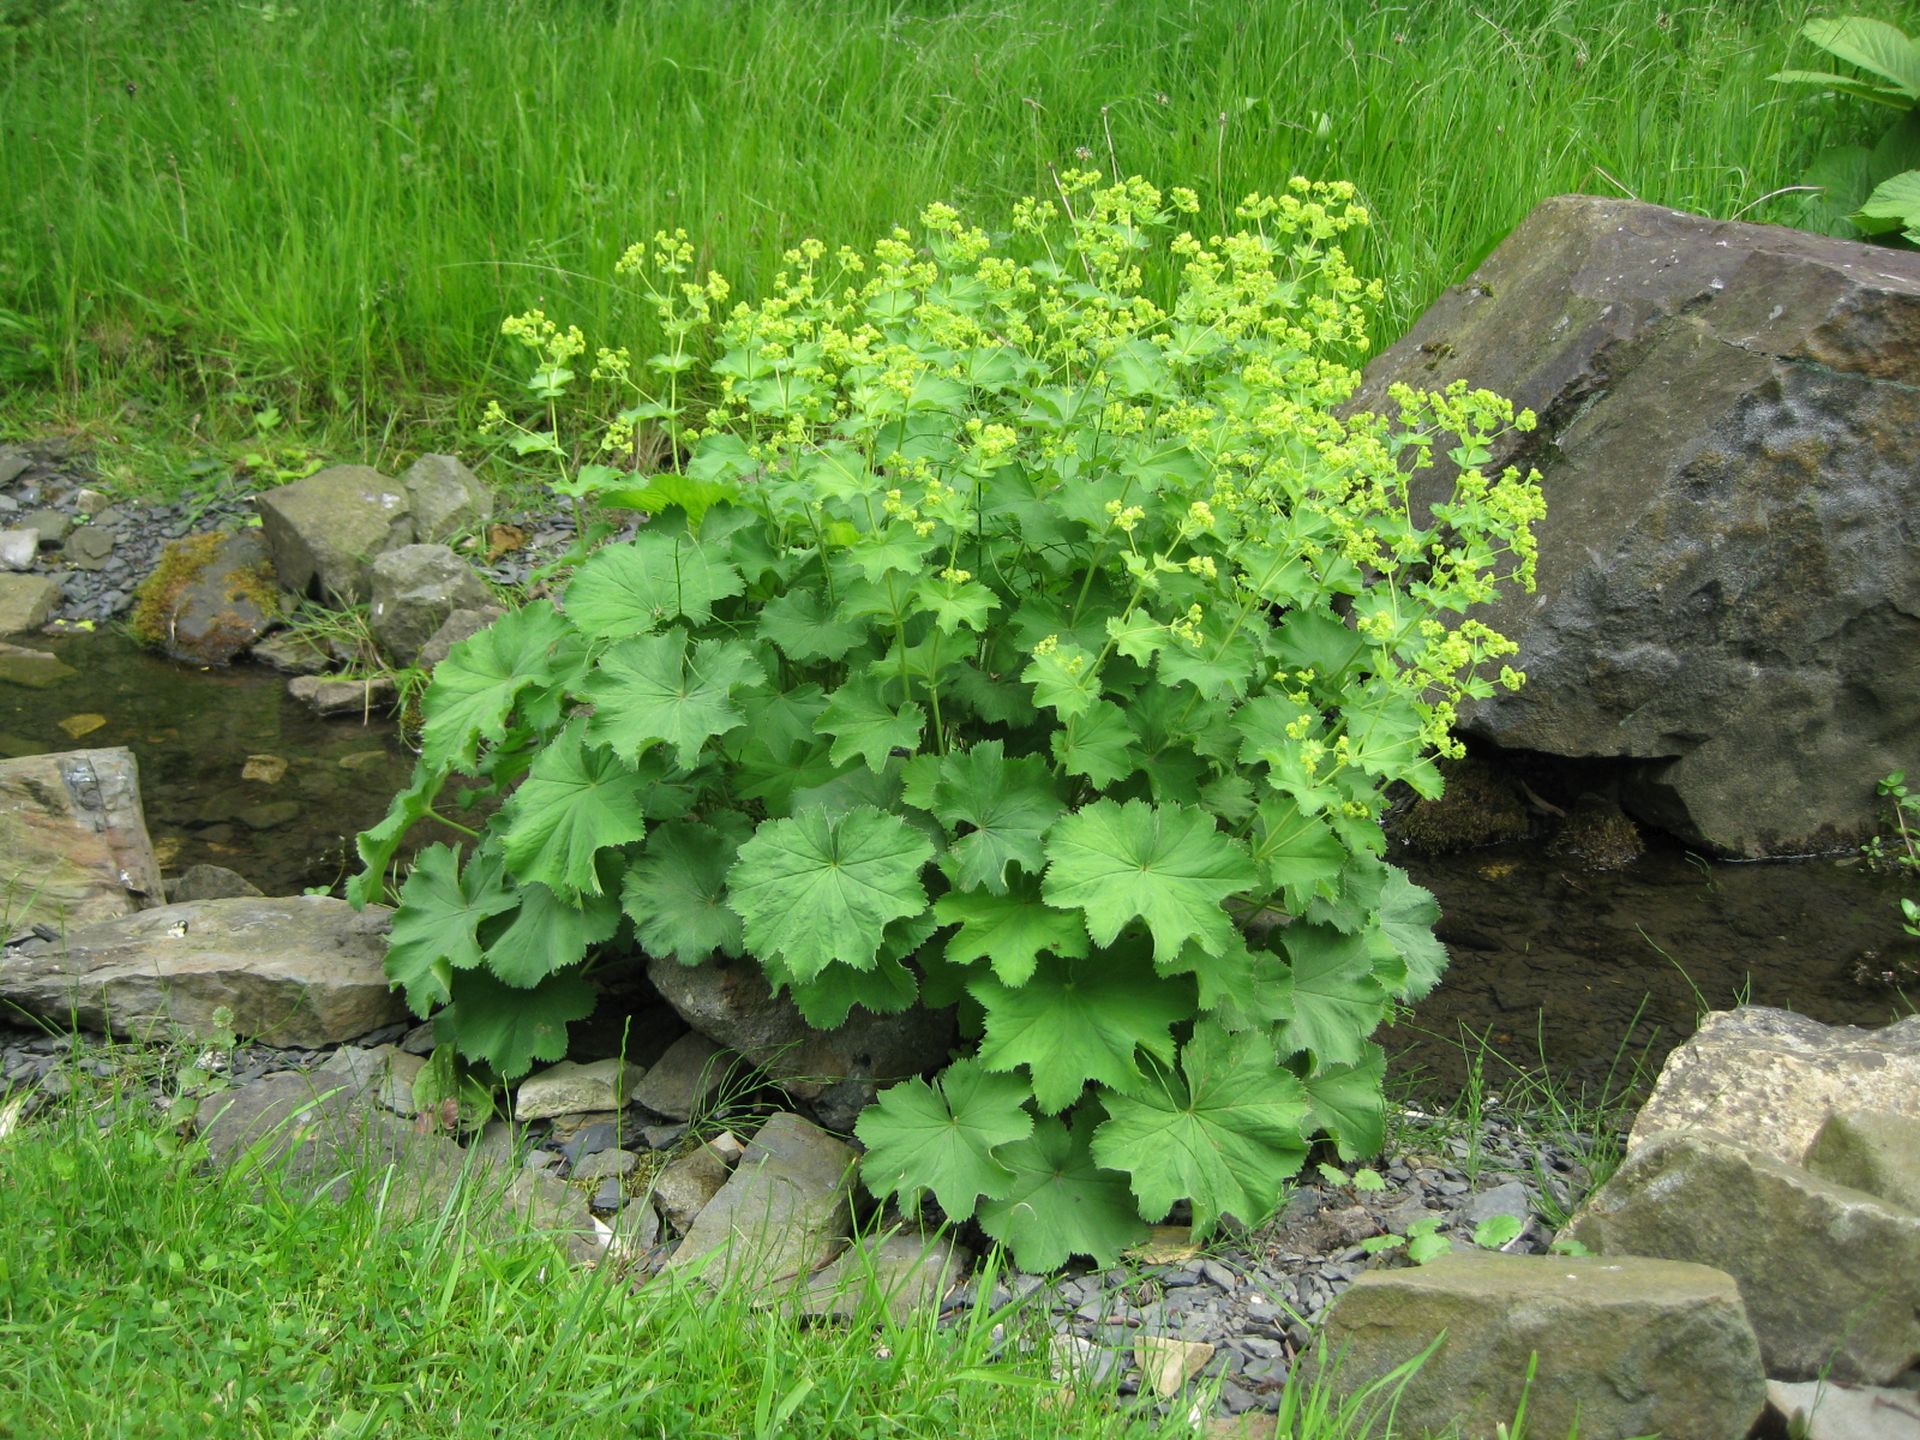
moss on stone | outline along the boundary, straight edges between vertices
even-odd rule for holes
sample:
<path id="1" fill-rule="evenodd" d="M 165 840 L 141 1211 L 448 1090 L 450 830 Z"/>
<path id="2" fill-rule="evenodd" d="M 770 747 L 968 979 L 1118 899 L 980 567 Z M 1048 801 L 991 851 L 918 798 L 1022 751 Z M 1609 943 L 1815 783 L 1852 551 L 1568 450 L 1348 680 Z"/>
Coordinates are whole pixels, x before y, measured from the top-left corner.
<path id="1" fill-rule="evenodd" d="M 163 648 L 170 634 L 171 622 L 182 594 L 200 578 L 217 557 L 226 537 L 217 531 L 188 537 L 167 546 L 154 570 L 137 588 L 129 622 L 132 634 L 138 642 L 150 648 Z"/>

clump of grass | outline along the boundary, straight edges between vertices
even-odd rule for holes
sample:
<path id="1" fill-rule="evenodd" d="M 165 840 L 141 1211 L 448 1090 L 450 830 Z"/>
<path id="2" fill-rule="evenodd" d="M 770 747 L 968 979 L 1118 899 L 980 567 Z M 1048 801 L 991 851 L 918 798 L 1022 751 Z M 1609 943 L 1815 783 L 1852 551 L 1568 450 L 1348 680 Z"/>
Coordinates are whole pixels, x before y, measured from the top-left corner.
<path id="1" fill-rule="evenodd" d="M 1579 0 L 1390 5 L 1371 0 L 1247 7 L 1229 0 L 963 0 L 931 8 L 874 0 L 588 6 L 557 0 L 391 0 L 299 8 L 98 0 L 80 24 L 56 6 L 0 26 L 0 195 L 0 385 L 15 423 L 164 430 L 170 442 L 250 441 L 264 412 L 295 437 L 325 432 L 320 448 L 384 464 L 405 448 L 460 448 L 486 396 L 504 391 L 499 318 L 538 306 L 578 321 L 598 343 L 655 348 L 651 308 L 604 278 L 627 243 L 680 224 L 712 247 L 698 256 L 752 294 L 800 237 L 863 244 L 938 198 L 988 208 L 1050 189 L 1053 170 L 1086 164 L 1204 189 L 1222 217 L 1238 197 L 1296 174 L 1353 180 L 1377 218 L 1360 264 L 1390 286 L 1384 343 L 1549 194 L 1596 190 L 1726 217 L 1787 219 L 1799 197 L 1761 198 L 1794 181 L 1827 135 L 1765 79 L 1794 57 L 1799 12 L 1737 0 Z"/>

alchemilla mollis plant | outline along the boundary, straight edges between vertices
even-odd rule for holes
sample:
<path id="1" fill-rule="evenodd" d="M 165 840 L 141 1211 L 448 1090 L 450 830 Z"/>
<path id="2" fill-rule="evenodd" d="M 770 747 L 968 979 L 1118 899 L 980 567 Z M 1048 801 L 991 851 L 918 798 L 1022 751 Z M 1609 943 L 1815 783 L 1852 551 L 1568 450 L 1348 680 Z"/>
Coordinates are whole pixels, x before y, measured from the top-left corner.
<path id="1" fill-rule="evenodd" d="M 695 277 L 683 234 L 632 249 L 619 268 L 656 303 L 667 346 L 647 359 L 601 348 L 584 379 L 585 338 L 536 312 L 507 322 L 536 359 L 528 404 L 495 413 L 523 454 L 553 453 L 564 486 L 649 512 L 636 538 L 592 552 L 564 586 L 455 648 L 426 692 L 418 772 L 382 824 L 362 837 L 358 899 L 377 896 L 403 836 L 458 775 L 503 802 L 463 844 L 425 848 L 400 887 L 388 971 L 468 1063 L 508 1079 L 565 1052 L 566 1026 L 594 1005 L 586 972 L 641 950 L 689 965 L 748 955 L 818 1028 L 919 1005 L 957 1007 L 964 1047 L 936 1076 L 893 1085 L 858 1123 L 870 1190 L 978 1223 L 1032 1269 L 1084 1254 L 1105 1263 L 1184 1199 L 1203 1233 L 1223 1215 L 1259 1219 L 1321 1133 L 1354 1159 L 1381 1143 L 1383 1053 L 1368 1037 L 1393 1007 L 1426 994 L 1445 965 L 1432 898 L 1384 860 L 1381 815 L 1389 786 L 1435 795 L 1457 701 L 1521 679 L 1499 663 L 1514 647 L 1462 612 L 1508 582 L 1531 585 L 1537 476 L 1489 472 L 1491 441 L 1533 419 L 1485 392 L 1394 393 L 1394 416 L 1339 416 L 1380 290 L 1350 270 L 1342 237 L 1368 220 L 1348 185 L 1301 182 L 1240 204 L 1235 234 L 1203 238 L 1184 227 L 1197 197 L 1074 173 L 992 236 L 940 204 L 862 253 L 802 244 L 758 303 L 733 303 L 720 277 Z M 561 434 L 598 413 L 601 462 L 566 472 Z M 626 473 L 640 435 L 661 436 L 684 463 L 654 477 Z M 1458 469 L 1446 493 L 1416 505 L 1408 484 L 1440 452 Z"/>

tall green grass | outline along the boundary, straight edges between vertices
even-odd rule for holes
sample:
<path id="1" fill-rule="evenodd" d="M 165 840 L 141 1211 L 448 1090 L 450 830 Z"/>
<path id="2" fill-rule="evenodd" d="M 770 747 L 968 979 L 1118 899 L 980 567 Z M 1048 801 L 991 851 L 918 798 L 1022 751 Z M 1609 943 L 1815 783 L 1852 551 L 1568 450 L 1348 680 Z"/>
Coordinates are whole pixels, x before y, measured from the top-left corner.
<path id="1" fill-rule="evenodd" d="M 605 342 L 645 343 L 649 316 L 609 276 L 623 246 L 663 226 L 684 225 L 712 263 L 750 291 L 797 237 L 863 241 L 937 197 L 993 209 L 1049 185 L 1050 167 L 1088 163 L 1198 188 L 1220 202 L 1299 174 L 1355 180 L 1378 219 L 1363 263 L 1391 286 L 1384 342 L 1546 196 L 1563 191 L 1618 193 L 1723 216 L 1783 218 L 1790 202 L 1762 198 L 1790 183 L 1839 110 L 1768 85 L 1809 6 L 1750 0 L 1301 0 L 650 0 L 373 0 L 285 5 L 224 0 L 0 0 L 0 381 L 23 403 L 121 393 L 246 411 L 271 399 L 296 423 L 341 416 L 373 448 L 410 429 L 456 436 L 478 395 L 500 383 L 499 317 L 536 304 Z M 1900 15 L 1886 0 L 1852 7 Z"/>

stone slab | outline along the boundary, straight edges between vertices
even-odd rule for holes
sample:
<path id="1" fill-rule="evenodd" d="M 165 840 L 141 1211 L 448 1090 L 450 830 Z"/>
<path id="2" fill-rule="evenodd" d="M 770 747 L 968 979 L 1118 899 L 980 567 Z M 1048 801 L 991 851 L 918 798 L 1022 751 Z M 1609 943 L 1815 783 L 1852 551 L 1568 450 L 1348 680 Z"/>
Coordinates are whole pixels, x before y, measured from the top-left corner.
<path id="1" fill-rule="evenodd" d="M 113 747 L 62 752 L 0 761 L 0 916 L 7 941 L 23 938 L 40 924 L 65 934 L 131 912 L 163 898 L 162 879 L 143 817 L 137 760 L 129 749 Z"/>

